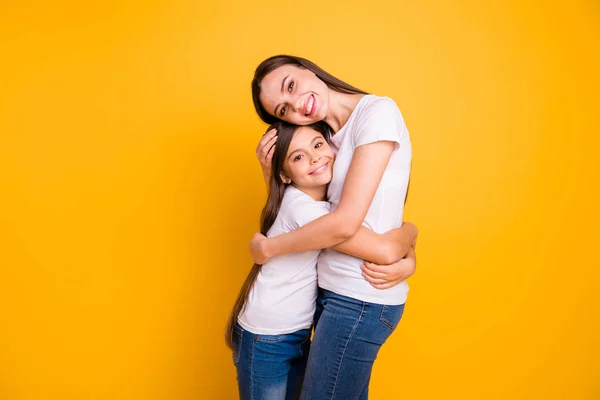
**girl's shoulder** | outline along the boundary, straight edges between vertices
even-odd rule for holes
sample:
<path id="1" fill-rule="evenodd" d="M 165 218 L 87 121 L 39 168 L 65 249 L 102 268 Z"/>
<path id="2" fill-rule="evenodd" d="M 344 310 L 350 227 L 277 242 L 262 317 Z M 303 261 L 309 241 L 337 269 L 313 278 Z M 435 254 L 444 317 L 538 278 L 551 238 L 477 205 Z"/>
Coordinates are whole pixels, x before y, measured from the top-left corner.
<path id="1" fill-rule="evenodd" d="M 330 208 L 330 204 L 325 201 L 317 201 L 312 198 L 300 190 L 290 185 L 286 190 L 283 201 L 280 208 L 278 217 L 284 225 L 293 230 L 329 212 Z"/>

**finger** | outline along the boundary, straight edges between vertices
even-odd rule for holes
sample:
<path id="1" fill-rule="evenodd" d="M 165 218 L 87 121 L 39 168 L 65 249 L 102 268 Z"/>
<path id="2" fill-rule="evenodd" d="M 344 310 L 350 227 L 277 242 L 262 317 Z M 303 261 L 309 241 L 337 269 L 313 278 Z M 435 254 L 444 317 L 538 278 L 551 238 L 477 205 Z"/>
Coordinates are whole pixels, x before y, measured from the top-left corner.
<path id="1" fill-rule="evenodd" d="M 387 277 L 387 273 L 378 272 L 371 270 L 363 264 L 361 267 L 362 272 L 367 275 L 373 278 L 380 279 L 386 278 Z"/>
<path id="2" fill-rule="evenodd" d="M 400 282 L 398 281 L 392 281 L 382 284 L 372 284 L 373 287 L 379 290 L 384 290 L 392 287 L 398 284 Z"/>
<path id="3" fill-rule="evenodd" d="M 264 134 L 263 133 L 263 138 L 270 137 L 276 134 L 277 132 L 277 130 L 276 129 L 272 129 L 270 130 Z"/>
<path id="4" fill-rule="evenodd" d="M 389 266 L 378 265 L 370 262 L 365 261 L 363 264 L 367 270 L 369 270 L 373 272 L 380 273 L 387 275 L 389 271 Z"/>
<path id="5" fill-rule="evenodd" d="M 261 139 L 258 144 L 256 148 L 256 150 L 257 156 L 260 152 L 269 141 L 274 137 L 276 137 L 276 130 L 273 129 L 265 134 Z"/>
<path id="6" fill-rule="evenodd" d="M 269 151 L 266 157 L 266 161 L 269 163 L 270 163 L 273 157 L 275 148 L 277 146 L 273 145 Z"/>
<path id="7" fill-rule="evenodd" d="M 271 150 L 273 146 L 274 146 L 277 139 L 277 136 L 275 136 L 269 140 L 264 146 L 261 150 L 261 154 L 263 155 L 263 158 L 265 158 L 270 150 Z"/>
<path id="8" fill-rule="evenodd" d="M 374 284 L 383 284 L 388 282 L 387 280 L 383 279 L 381 279 L 373 278 L 363 273 L 362 275 L 365 280 L 366 280 L 373 285 Z"/>

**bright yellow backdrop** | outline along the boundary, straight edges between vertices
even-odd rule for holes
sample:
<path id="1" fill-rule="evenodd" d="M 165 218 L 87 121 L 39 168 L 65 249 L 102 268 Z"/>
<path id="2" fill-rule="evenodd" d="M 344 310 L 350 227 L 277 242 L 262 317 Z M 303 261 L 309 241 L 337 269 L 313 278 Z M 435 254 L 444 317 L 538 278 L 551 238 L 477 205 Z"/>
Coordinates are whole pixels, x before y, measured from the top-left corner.
<path id="1" fill-rule="evenodd" d="M 263 59 L 278 52 L 302 55 L 363 90 L 394 98 L 405 116 L 414 147 L 412 182 L 406 217 L 420 226 L 419 263 L 403 322 L 379 355 L 371 385 L 373 399 L 600 399 L 600 278 L 598 193 L 600 9 L 597 1 L 512 1 L 487 3 L 476 1 L 398 1 L 280 2 L 168 0 L 90 3 L 64 0 L 52 2 L 3 2 L 0 8 L 0 398 L 8 400 L 83 399 L 235 399 L 234 369 L 222 339 L 223 326 L 236 292 L 251 264 L 246 245 L 256 228 L 265 193 L 253 148 L 265 128 L 253 112 L 249 87 L 254 68 Z"/>

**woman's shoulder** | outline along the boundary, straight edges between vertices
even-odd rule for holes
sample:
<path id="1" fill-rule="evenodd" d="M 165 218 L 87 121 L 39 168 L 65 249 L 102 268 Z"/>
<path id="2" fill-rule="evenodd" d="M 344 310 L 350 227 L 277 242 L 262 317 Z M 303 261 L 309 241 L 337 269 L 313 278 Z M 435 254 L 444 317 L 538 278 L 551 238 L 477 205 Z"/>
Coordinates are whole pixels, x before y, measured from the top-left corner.
<path id="1" fill-rule="evenodd" d="M 365 112 L 399 112 L 399 108 L 393 99 L 389 97 L 384 96 L 370 95 L 365 95 L 361 100 L 361 109 Z"/>

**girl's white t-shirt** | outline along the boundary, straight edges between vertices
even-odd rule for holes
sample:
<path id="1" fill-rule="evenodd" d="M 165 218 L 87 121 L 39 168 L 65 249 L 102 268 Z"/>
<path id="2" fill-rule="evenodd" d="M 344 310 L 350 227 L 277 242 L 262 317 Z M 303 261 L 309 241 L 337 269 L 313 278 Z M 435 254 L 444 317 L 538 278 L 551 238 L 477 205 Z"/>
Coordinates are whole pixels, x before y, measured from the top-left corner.
<path id="1" fill-rule="evenodd" d="M 382 233 L 401 226 L 403 219 L 404 204 L 408 186 L 412 154 L 409 135 L 400 111 L 392 99 L 373 95 L 365 95 L 359 101 L 346 123 L 331 139 L 331 145 L 337 156 L 333 169 L 333 178 L 328 189 L 328 198 L 331 205 L 331 211 L 335 210 L 339 203 L 344 183 L 354 152 L 357 147 L 380 141 L 392 141 L 396 143 L 390 159 L 365 219 L 363 225 L 375 232 Z M 319 286 L 333 292 L 367 302 L 388 305 L 404 304 L 407 298 L 408 286 L 405 281 L 391 288 L 383 290 L 376 289 L 362 277 L 360 267 L 364 260 L 330 249 L 326 249 L 320 252 L 318 260 L 318 278 Z"/>
<path id="2" fill-rule="evenodd" d="M 239 324 L 246 330 L 256 334 L 274 335 L 290 333 L 311 327 L 316 306 L 317 288 L 317 272 L 316 267 L 319 250 L 286 254 L 274 257 L 262 266 L 257 278 L 250 292 L 245 308 L 238 318 Z M 300 190 L 290 185 L 286 189 L 279 212 L 273 225 L 267 234 L 267 238 L 290 232 L 328 213 L 330 208 L 329 202 L 323 201 L 316 201 Z"/>

